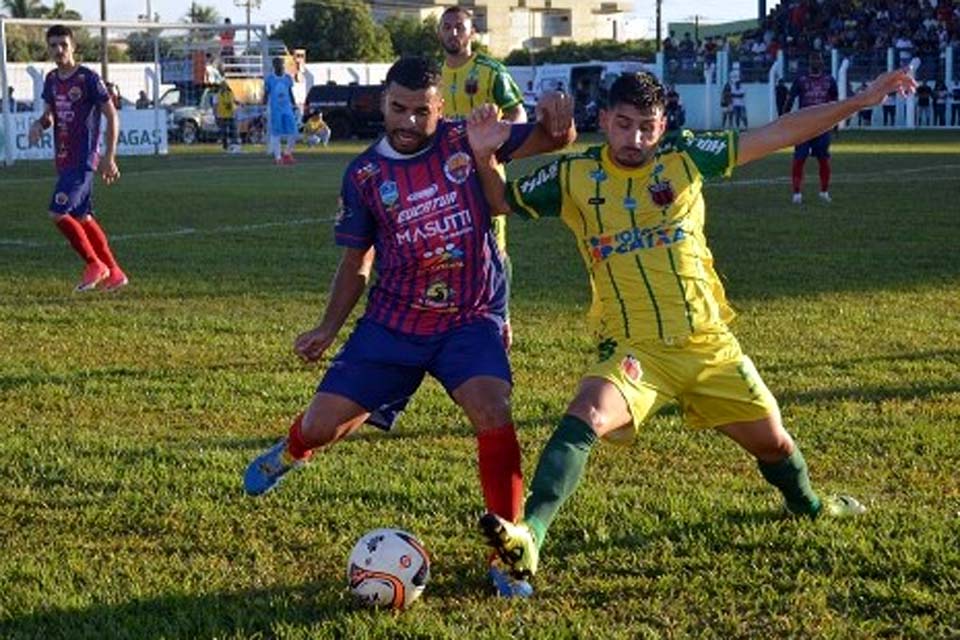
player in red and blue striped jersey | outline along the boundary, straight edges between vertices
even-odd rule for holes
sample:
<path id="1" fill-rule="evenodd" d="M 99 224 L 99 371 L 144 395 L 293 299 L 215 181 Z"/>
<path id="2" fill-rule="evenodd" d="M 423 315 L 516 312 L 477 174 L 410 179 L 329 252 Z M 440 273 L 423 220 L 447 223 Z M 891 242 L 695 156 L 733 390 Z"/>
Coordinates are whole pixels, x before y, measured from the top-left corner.
<path id="1" fill-rule="evenodd" d="M 105 183 L 110 185 L 120 177 L 115 160 L 119 118 L 106 87 L 98 74 L 74 61 L 75 43 L 71 29 L 62 25 L 53 25 L 46 33 L 48 50 L 57 67 L 46 76 L 42 93 L 45 109 L 43 115 L 30 127 L 29 138 L 32 145 L 39 144 L 43 129 L 54 126 L 54 151 L 58 180 L 48 209 L 54 223 L 87 265 L 77 291 L 86 291 L 101 286 L 107 290 L 114 290 L 127 284 L 127 277 L 115 260 L 105 234 L 94 217 L 92 199 L 93 175 L 98 169 Z M 106 151 L 101 159 L 99 146 L 101 115 L 107 120 Z"/>
<path id="2" fill-rule="evenodd" d="M 438 86 L 440 74 L 434 63 L 422 58 L 403 58 L 389 69 L 384 100 L 385 136 L 354 160 L 345 172 L 335 238 L 344 251 L 321 324 L 297 338 L 294 349 L 305 361 L 317 361 L 331 344 L 366 287 L 372 269 L 377 272 L 364 315 L 330 365 L 306 411 L 294 420 L 288 435 L 250 464 L 243 479 L 247 493 L 257 496 L 271 490 L 287 472 L 302 465 L 314 449 L 331 446 L 366 422 L 388 429 L 428 373 L 438 380 L 465 412 L 477 435 L 480 479 L 487 508 L 509 521 L 518 518 L 522 496 L 520 452 L 510 410 L 511 372 L 501 334 L 505 310 L 506 277 L 491 225 L 491 214 L 479 182 L 464 123 L 442 120 L 443 102 Z M 516 125 L 498 154 L 501 161 L 558 149 L 574 139 L 570 99 L 558 94 L 545 97 L 544 120 L 536 125 Z"/>
<path id="3" fill-rule="evenodd" d="M 792 85 L 786 107 L 788 113 L 797 99 L 800 109 L 836 101 L 838 97 L 838 90 L 836 82 L 830 74 L 824 72 L 824 62 L 819 52 L 810 55 L 808 74 L 798 78 Z M 804 166 L 807 157 L 812 155 L 818 159 L 820 187 L 819 198 L 825 202 L 830 203 L 829 187 L 831 172 L 829 147 L 831 132 L 828 130 L 809 140 L 795 146 L 792 167 L 792 186 L 793 190 L 792 203 L 802 204 L 802 189 Z"/>

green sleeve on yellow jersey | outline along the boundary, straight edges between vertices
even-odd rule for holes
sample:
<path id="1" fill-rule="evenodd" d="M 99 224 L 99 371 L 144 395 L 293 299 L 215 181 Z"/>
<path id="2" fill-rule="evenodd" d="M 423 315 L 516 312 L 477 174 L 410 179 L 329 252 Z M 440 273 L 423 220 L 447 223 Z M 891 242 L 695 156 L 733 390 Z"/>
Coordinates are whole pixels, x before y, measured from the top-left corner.
<path id="1" fill-rule="evenodd" d="M 503 111 L 507 110 L 523 103 L 522 94 L 518 86 L 506 69 L 502 69 L 496 74 L 493 85 L 493 95 L 496 105 Z"/>
<path id="2" fill-rule="evenodd" d="M 736 165 L 737 155 L 738 133 L 734 130 L 729 130 L 702 132 L 695 133 L 689 130 L 684 130 L 676 140 L 677 148 L 690 158 L 704 177 L 729 177 Z"/>
<path id="3" fill-rule="evenodd" d="M 507 199 L 513 212 L 523 217 L 534 219 L 547 216 L 556 217 L 561 215 L 563 204 L 563 196 L 560 172 L 564 162 L 558 159 L 541 167 L 529 174 L 518 179 L 507 183 Z"/>

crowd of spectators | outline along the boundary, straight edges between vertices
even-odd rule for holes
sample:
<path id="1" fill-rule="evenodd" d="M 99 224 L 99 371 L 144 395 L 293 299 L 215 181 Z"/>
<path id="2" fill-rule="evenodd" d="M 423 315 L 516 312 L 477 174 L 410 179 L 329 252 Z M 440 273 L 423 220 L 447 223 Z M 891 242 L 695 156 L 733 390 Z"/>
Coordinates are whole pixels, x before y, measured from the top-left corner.
<path id="1" fill-rule="evenodd" d="M 943 75 L 944 51 L 951 47 L 960 49 L 960 0 L 785 0 L 769 12 L 759 28 L 730 38 L 712 37 L 697 39 L 688 32 L 679 37 L 673 32 L 662 42 L 669 73 L 674 81 L 695 82 L 702 80 L 704 66 L 715 63 L 718 51 L 728 47 L 731 61 L 738 63 L 745 81 L 763 81 L 781 49 L 787 64 L 786 75 L 791 78 L 804 73 L 809 53 L 820 52 L 827 59 L 834 48 L 851 60 L 851 76 L 858 81 L 887 69 L 887 49 L 895 49 L 895 64 L 907 64 L 916 56 L 922 63 L 917 77 L 935 81 Z"/>

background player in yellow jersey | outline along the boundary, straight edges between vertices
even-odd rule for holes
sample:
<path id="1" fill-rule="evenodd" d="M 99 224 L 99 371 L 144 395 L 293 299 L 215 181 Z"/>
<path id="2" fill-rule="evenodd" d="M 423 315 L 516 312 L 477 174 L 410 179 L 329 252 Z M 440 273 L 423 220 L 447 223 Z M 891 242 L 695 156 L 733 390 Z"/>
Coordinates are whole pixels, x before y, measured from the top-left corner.
<path id="1" fill-rule="evenodd" d="M 466 7 L 450 6 L 441 15 L 438 34 L 445 56 L 442 72 L 441 88 L 444 101 L 444 117 L 454 119 L 465 119 L 478 105 L 491 104 L 497 107 L 500 118 L 509 123 L 523 123 L 527 121 L 522 92 L 502 63 L 495 59 L 480 53 L 474 53 L 472 48 L 475 31 L 472 14 Z M 507 252 L 506 216 L 495 216 L 493 220 L 493 231 L 496 235 L 498 245 L 503 255 L 509 282 L 511 271 L 511 266 Z M 504 345 L 509 348 L 512 341 L 512 333 L 508 301 L 507 319 L 504 326 Z"/>
<path id="2" fill-rule="evenodd" d="M 531 218 L 559 215 L 575 236 L 594 291 L 591 315 L 598 333 L 598 360 L 582 378 L 579 389 L 541 455 L 521 523 L 511 523 L 489 513 L 481 518 L 481 529 L 517 577 L 535 573 L 541 544 L 557 511 L 579 484 L 590 452 L 598 438 L 629 443 L 637 429 L 666 402 L 678 401 L 689 426 L 715 429 L 729 437 L 757 459 L 762 476 L 782 493 L 789 513 L 811 517 L 856 515 L 865 508 L 846 495 L 821 499 L 811 487 L 805 460 L 782 424 L 777 402 L 727 326 L 733 316 L 704 237 L 703 178 L 729 175 L 733 168 L 817 135 L 860 110 L 880 103 L 887 93 L 912 90 L 916 83 L 904 72 L 896 70 L 878 77 L 865 91 L 849 99 L 803 109 L 757 129 L 739 134 L 734 130 L 696 134 L 686 130 L 666 138 L 664 87 L 650 74 L 624 74 L 613 85 L 599 121 L 607 143 L 555 161 L 505 187 L 492 154 L 508 132 L 488 107 L 479 108 L 469 121 L 469 138 L 492 210 L 513 211 Z"/>

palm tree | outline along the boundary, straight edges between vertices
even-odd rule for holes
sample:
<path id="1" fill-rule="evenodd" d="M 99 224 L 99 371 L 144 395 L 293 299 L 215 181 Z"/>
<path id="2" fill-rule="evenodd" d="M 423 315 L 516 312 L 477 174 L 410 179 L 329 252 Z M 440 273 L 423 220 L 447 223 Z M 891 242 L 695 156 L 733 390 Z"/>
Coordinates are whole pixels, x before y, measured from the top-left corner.
<path id="1" fill-rule="evenodd" d="M 53 5 L 53 6 L 45 10 L 43 17 L 50 19 L 65 20 L 82 20 L 82 15 L 78 12 L 67 7 L 67 6 L 63 0 L 56 0 Z"/>
<path id="2" fill-rule="evenodd" d="M 219 15 L 216 9 L 212 6 L 201 5 L 196 2 L 192 2 L 190 8 L 185 17 L 186 22 L 212 24 L 219 22 Z"/>
<path id="3" fill-rule="evenodd" d="M 11 18 L 36 18 L 43 17 L 48 9 L 41 2 L 41 0 L 2 0 L 2 6 Z"/>

